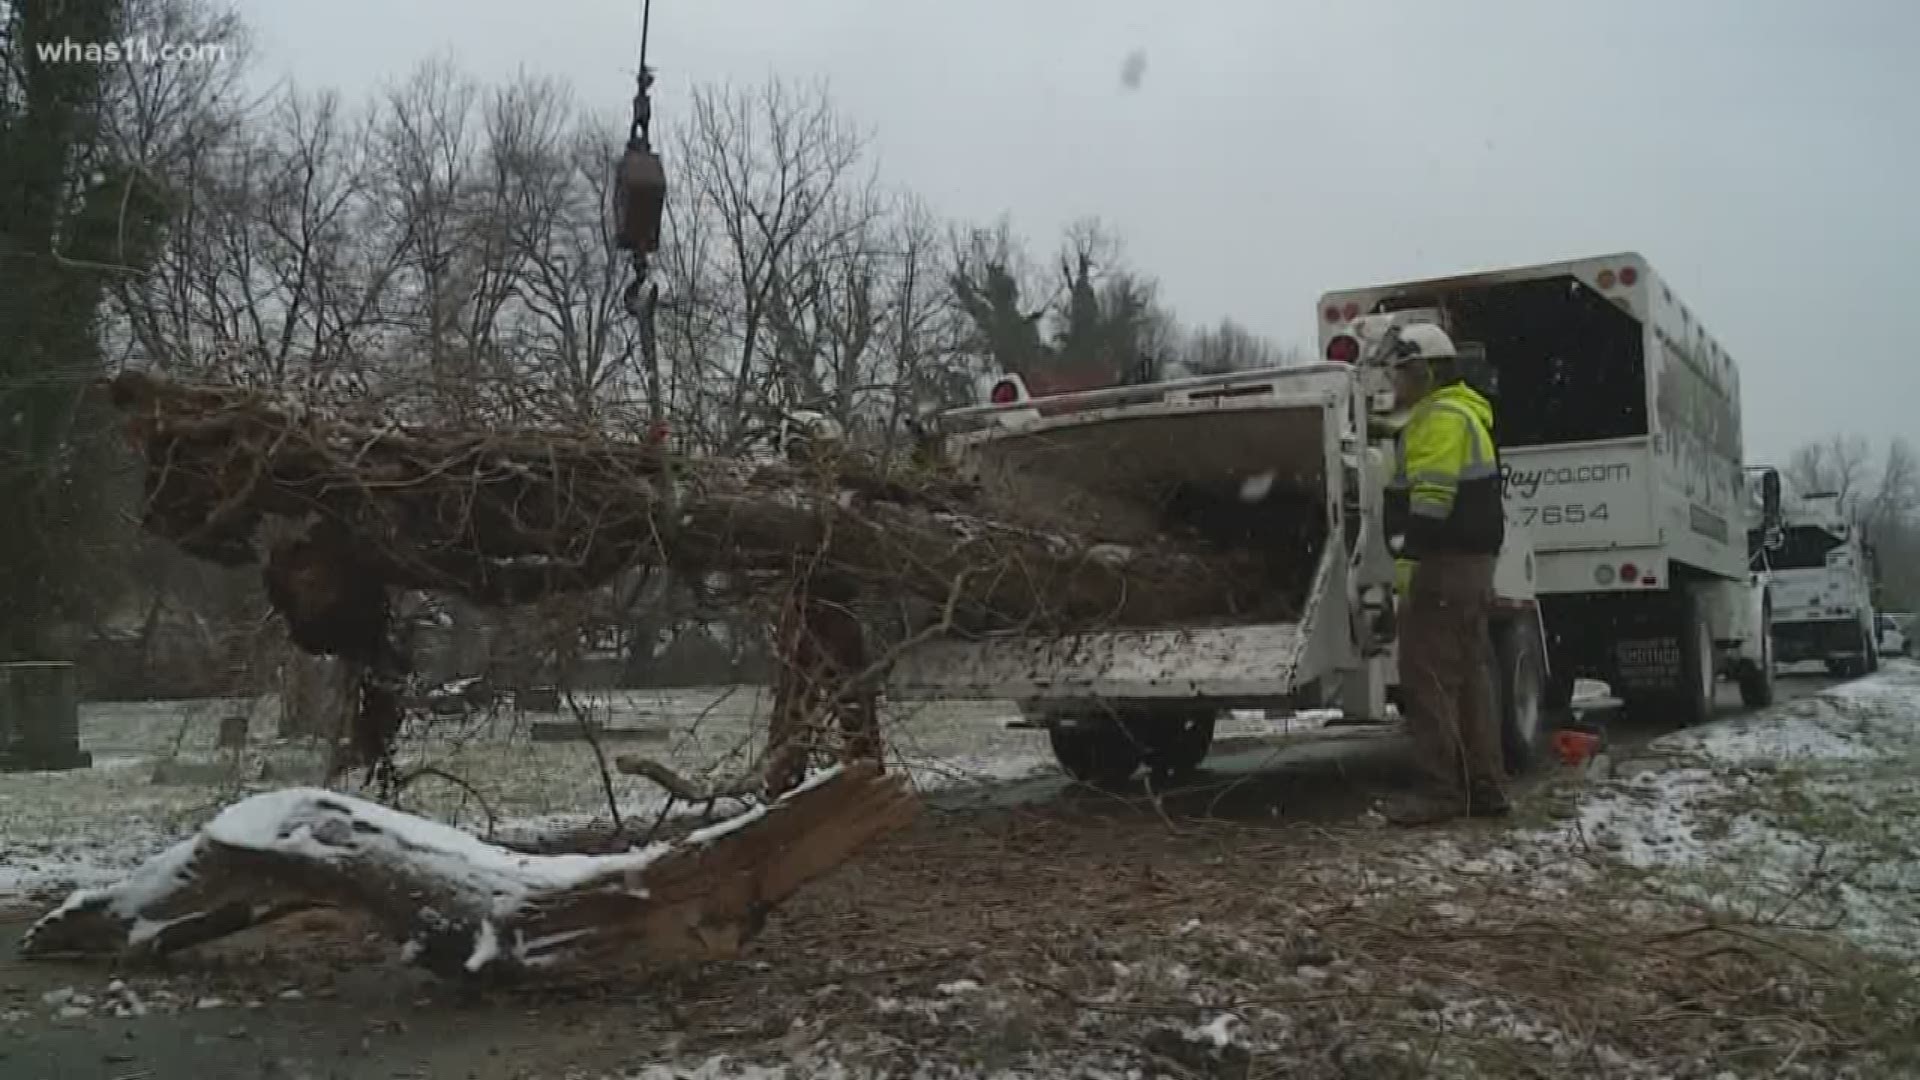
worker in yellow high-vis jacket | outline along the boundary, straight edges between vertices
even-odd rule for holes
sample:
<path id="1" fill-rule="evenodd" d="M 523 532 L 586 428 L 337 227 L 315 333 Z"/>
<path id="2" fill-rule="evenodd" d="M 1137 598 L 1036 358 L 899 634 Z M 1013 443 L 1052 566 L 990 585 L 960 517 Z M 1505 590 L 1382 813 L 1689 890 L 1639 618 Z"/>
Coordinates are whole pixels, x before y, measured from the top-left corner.
<path id="1" fill-rule="evenodd" d="M 1397 441 L 1395 475 L 1388 494 L 1388 530 L 1402 538 L 1396 564 L 1399 617 L 1400 702 L 1427 781 L 1425 789 L 1389 804 L 1386 816 L 1401 824 L 1423 824 L 1468 814 L 1491 817 L 1509 811 L 1496 701 L 1492 684 L 1488 625 L 1495 565 L 1504 537 L 1501 483 L 1490 402 L 1466 383 L 1454 342 L 1438 325 L 1416 324 L 1402 327 L 1392 363 L 1396 401 L 1413 403 Z"/>

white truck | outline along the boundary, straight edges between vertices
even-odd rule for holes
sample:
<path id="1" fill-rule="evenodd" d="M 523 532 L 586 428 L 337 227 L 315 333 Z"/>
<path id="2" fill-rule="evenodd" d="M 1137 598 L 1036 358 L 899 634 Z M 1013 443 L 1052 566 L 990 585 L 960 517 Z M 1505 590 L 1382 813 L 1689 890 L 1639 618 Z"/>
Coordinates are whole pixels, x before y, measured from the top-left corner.
<path id="1" fill-rule="evenodd" d="M 1494 400 L 1509 523 L 1530 529 L 1538 556 L 1537 588 L 1549 635 L 1550 708 L 1565 707 L 1577 676 L 1604 680 L 1630 709 L 1652 709 L 1690 724 L 1711 716 L 1719 676 L 1735 677 L 1749 706 L 1771 702 L 1773 689 L 1766 576 L 1749 571 L 1738 368 L 1640 255 L 1629 253 L 1328 293 L 1320 303 L 1321 347 L 1330 355 L 1345 355 L 1355 319 L 1382 313 L 1422 313 L 1483 353 L 1482 386 Z"/>
<path id="2" fill-rule="evenodd" d="M 1056 758 L 1070 776 L 1093 785 L 1119 784 L 1144 764 L 1164 778 L 1196 767 L 1207 755 L 1217 719 L 1224 710 L 1339 705 L 1353 721 L 1385 721 L 1396 677 L 1392 559 L 1383 527 L 1383 498 L 1392 463 L 1390 439 L 1374 422 L 1392 408 L 1384 374 L 1373 356 L 1352 361 L 1191 378 L 1033 398 L 1016 377 L 995 384 L 988 403 L 942 415 L 948 455 L 985 487 L 1003 496 L 1063 508 L 1083 533 L 1123 543 L 1164 533 L 1170 524 L 1190 525 L 1245 544 L 1298 552 L 1297 621 L 1252 624 L 1226 617 L 1203 624 L 1090 631 L 1068 635 L 1009 633 L 929 640 L 904 652 L 891 669 L 884 690 L 891 699 L 1016 700 L 1030 723 L 1047 728 Z M 1545 743 L 1543 633 L 1533 595 L 1533 560 L 1524 529 L 1514 529 L 1501 556 L 1493 643 L 1501 720 L 1510 766 L 1518 771 L 1533 762 Z M 1167 506 L 1184 507 L 1170 523 Z"/>
<path id="3" fill-rule="evenodd" d="M 1838 493 L 1826 492 L 1799 494 L 1770 465 L 1748 469 L 1753 487 L 1771 482 L 1782 490 L 1780 517 L 1776 526 L 1749 531 L 1749 553 L 1755 567 L 1769 574 L 1772 582 L 1772 640 L 1776 661 L 1783 663 L 1822 661 L 1833 675 L 1858 676 L 1879 668 L 1879 636 L 1873 607 L 1870 556 Z"/>

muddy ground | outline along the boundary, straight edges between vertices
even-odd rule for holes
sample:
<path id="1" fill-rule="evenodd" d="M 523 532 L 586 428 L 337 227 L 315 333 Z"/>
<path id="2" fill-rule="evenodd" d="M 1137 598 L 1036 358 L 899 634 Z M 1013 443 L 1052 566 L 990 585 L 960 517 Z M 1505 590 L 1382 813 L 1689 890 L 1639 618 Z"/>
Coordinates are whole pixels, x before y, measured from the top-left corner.
<path id="1" fill-rule="evenodd" d="M 1172 794 L 1093 795 L 1046 777 L 967 786 L 936 794 L 918 822 L 783 907 L 743 960 L 669 972 L 635 966 L 540 984 L 478 989 L 439 983 L 399 965 L 394 948 L 348 916 L 322 911 L 177 958 L 164 970 L 13 960 L 12 948 L 31 910 L 0 915 L 0 1076 L 11 1078 L 526 1078 L 960 1075 L 1258 1077 L 1895 1075 L 1911 1017 L 1897 973 L 1829 938 L 1801 938 L 1790 928 L 1735 925 L 1649 884 L 1582 842 L 1515 843 L 1569 820 L 1584 777 L 1552 771 L 1528 784 L 1515 819 L 1408 832 L 1384 828 L 1367 814 L 1370 799 L 1406 777 L 1398 740 L 1350 731 L 1305 740 L 1237 739 L 1198 782 Z M 1617 740 L 1624 758 L 1658 732 L 1625 730 Z"/>

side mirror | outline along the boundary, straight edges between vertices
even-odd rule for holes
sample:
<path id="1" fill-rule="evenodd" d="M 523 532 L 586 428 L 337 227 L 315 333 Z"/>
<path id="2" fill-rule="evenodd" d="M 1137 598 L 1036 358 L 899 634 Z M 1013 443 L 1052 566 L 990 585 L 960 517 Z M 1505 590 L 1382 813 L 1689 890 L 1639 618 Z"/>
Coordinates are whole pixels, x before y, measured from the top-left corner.
<path id="1" fill-rule="evenodd" d="M 1763 474 L 1762 485 L 1762 509 L 1763 519 L 1770 527 L 1777 526 L 1781 517 L 1782 488 L 1779 473 L 1769 470 Z"/>

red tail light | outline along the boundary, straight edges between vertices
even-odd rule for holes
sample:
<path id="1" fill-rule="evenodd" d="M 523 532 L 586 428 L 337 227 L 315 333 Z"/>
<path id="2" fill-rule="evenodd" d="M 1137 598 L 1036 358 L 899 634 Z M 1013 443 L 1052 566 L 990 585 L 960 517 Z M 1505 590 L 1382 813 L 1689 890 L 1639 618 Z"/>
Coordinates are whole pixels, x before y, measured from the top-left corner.
<path id="1" fill-rule="evenodd" d="M 1630 287 L 1634 285 L 1637 281 L 1638 274 L 1636 268 L 1629 266 L 1621 268 L 1618 274 L 1619 280 L 1622 285 Z"/>
<path id="2" fill-rule="evenodd" d="M 1635 564 L 1628 563 L 1622 565 L 1619 570 L 1619 577 L 1622 582 L 1630 584 L 1638 581 L 1640 576 L 1639 570 Z"/>
<path id="3" fill-rule="evenodd" d="M 1329 305 L 1324 310 L 1323 314 L 1326 321 L 1330 323 L 1336 323 L 1340 321 L 1341 315 L 1341 309 L 1336 305 Z"/>
<path id="4" fill-rule="evenodd" d="M 997 382 L 991 389 L 989 397 L 990 402 L 995 405 L 1004 405 L 1011 404 L 1017 401 L 1019 397 L 1018 385 L 1011 379 Z"/>
<path id="5" fill-rule="evenodd" d="M 1354 336 L 1344 334 L 1335 337 L 1329 341 L 1326 350 L 1326 360 L 1338 363 L 1356 363 L 1360 356 L 1360 343 Z"/>

